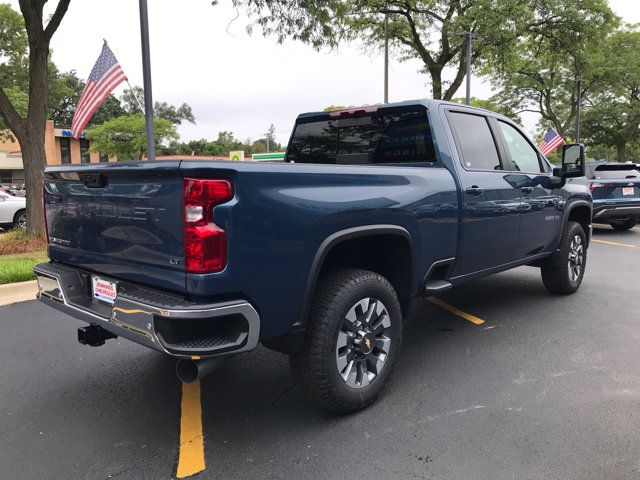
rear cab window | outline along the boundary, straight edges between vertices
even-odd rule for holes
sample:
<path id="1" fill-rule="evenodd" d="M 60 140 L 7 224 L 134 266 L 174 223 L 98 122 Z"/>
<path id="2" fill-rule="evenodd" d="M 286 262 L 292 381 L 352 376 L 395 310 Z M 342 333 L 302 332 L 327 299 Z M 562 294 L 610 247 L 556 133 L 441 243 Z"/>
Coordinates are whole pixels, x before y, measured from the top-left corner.
<path id="1" fill-rule="evenodd" d="M 425 107 L 417 107 L 384 109 L 377 112 L 344 117 L 332 118 L 327 115 L 300 119 L 295 127 L 287 154 L 287 161 L 297 163 L 355 165 L 377 164 L 382 165 L 393 165 L 434 164 L 436 160 L 435 147 Z"/>
<path id="2" fill-rule="evenodd" d="M 606 165 L 595 167 L 593 175 L 591 178 L 596 179 L 625 180 L 623 179 L 640 180 L 640 171 L 633 166 L 629 166 L 629 168 L 620 168 L 621 166 L 617 165 L 614 167 L 609 167 L 608 170 Z"/>

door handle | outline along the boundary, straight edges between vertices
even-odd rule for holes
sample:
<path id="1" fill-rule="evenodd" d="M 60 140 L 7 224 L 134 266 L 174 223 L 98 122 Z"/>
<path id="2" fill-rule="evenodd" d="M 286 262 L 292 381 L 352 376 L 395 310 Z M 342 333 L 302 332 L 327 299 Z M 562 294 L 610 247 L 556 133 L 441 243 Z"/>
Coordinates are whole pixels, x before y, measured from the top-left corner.
<path id="1" fill-rule="evenodd" d="M 465 190 L 466 193 L 470 195 L 477 196 L 482 195 L 484 191 L 483 190 L 483 189 L 479 187 L 474 185 L 475 186 L 470 187 Z"/>
<path id="2" fill-rule="evenodd" d="M 531 194 L 533 192 L 534 188 L 532 187 L 522 187 L 521 190 L 522 193 L 527 194 Z"/>

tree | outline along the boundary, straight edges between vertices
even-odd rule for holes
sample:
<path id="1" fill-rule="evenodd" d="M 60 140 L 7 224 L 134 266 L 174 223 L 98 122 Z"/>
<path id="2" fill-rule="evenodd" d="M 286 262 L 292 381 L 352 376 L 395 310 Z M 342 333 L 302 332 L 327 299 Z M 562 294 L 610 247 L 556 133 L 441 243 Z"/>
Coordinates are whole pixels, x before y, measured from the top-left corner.
<path id="1" fill-rule="evenodd" d="M 272 123 L 269 127 L 267 132 L 265 136 L 266 146 L 266 152 L 269 153 L 271 148 L 272 149 L 276 149 L 277 147 L 277 143 L 275 135 L 275 127 Z"/>
<path id="2" fill-rule="evenodd" d="M 267 151 L 267 142 L 271 151 L 281 151 L 284 147 L 275 140 L 275 128 L 270 127 L 269 131 L 271 132 L 272 136 L 268 141 L 267 136 L 254 141 L 249 137 L 244 141 L 237 140 L 233 133 L 228 131 L 219 132 L 216 140 L 211 141 L 206 139 L 192 140 L 186 143 L 171 142 L 166 146 L 159 146 L 161 154 L 196 155 L 228 157 L 230 151 L 239 150 L 243 151 L 248 155 L 255 153 L 263 153 Z"/>
<path id="3" fill-rule="evenodd" d="M 521 120 L 520 116 L 506 105 L 498 102 L 493 99 L 479 99 L 475 97 L 471 97 L 470 102 L 471 106 L 488 110 L 508 117 L 516 123 L 521 125 Z M 466 98 L 454 98 L 451 102 L 462 104 L 466 104 Z"/>
<path id="4" fill-rule="evenodd" d="M 53 36 L 67 11 L 70 0 L 59 0 L 53 13 L 45 24 L 43 17 L 43 11 L 46 0 L 18 0 L 23 19 L 18 18 L 11 8 L 6 5 L 0 6 L 0 22 L 3 27 L 8 26 L 8 30 L 0 29 L 0 58 L 3 62 L 0 66 L 0 116 L 16 138 L 21 146 L 27 193 L 27 234 L 42 234 L 43 226 L 40 178 L 42 168 L 46 165 L 46 158 L 44 144 L 49 86 L 49 65 L 50 43 Z M 6 89 L 17 86 L 14 81 L 8 81 L 18 69 L 27 65 L 28 76 L 28 96 L 29 100 L 26 114 L 22 116 L 7 94 Z M 26 40 L 16 27 L 23 23 L 26 32 Z"/>
<path id="5" fill-rule="evenodd" d="M 154 118 L 169 120 L 173 125 L 180 125 L 184 120 L 194 124 L 196 123 L 191 107 L 185 103 L 177 107 L 164 102 L 154 102 Z M 135 85 L 132 89 L 126 89 L 121 96 L 121 103 L 126 113 L 130 115 L 139 113 L 143 113 L 139 101 L 141 102 L 144 97 L 144 88 Z"/>
<path id="6" fill-rule="evenodd" d="M 94 142 L 90 150 L 111 156 L 117 156 L 118 160 L 142 159 L 146 151 L 146 138 L 145 119 L 142 114 L 128 115 L 115 118 L 85 131 L 86 137 Z M 170 121 L 163 119 L 155 119 L 154 122 L 156 139 L 156 143 L 179 139 L 176 128 Z"/>
<path id="7" fill-rule="evenodd" d="M 532 2 L 539 5 L 534 10 L 534 16 L 526 22 L 531 26 L 508 39 L 513 48 L 488 56 L 481 70 L 492 78 L 499 91 L 494 99 L 504 107 L 517 113 L 532 112 L 539 114 L 545 126 L 551 125 L 562 137 L 567 137 L 573 125 L 577 111 L 577 101 L 578 79 L 582 80 L 583 96 L 598 89 L 603 80 L 594 64 L 594 52 L 600 49 L 607 36 L 617 25 L 618 20 L 613 14 L 605 0 L 559 0 L 554 2 Z"/>
<path id="8" fill-rule="evenodd" d="M 616 148 L 617 161 L 622 162 L 626 161 L 626 150 L 628 145 L 640 141 L 640 59 L 638 55 L 640 48 L 640 31 L 622 31 L 615 33 L 606 39 L 604 47 L 597 56 L 595 63 L 603 80 L 601 89 L 590 98 L 592 105 L 586 110 L 583 125 L 585 135 L 590 144 Z"/>
<path id="9" fill-rule="evenodd" d="M 86 84 L 76 75 L 75 71 L 60 73 L 56 71 L 52 73 L 51 86 L 49 98 L 49 102 L 50 106 L 48 114 L 48 118 L 54 121 L 55 125 L 63 127 L 70 127 L 77 104 Z M 113 95 L 109 95 L 88 122 L 87 128 L 126 114 L 126 112 L 122 106 L 120 101 Z"/>
<path id="10" fill-rule="evenodd" d="M 28 94 L 16 87 L 5 88 L 5 93 L 20 116 L 25 116 L 27 112 L 29 101 Z M 15 140 L 8 127 L 0 118 L 0 140 L 16 141 Z"/>
<path id="11" fill-rule="evenodd" d="M 360 40 L 370 49 L 381 49 L 385 38 L 384 17 L 388 16 L 388 35 L 392 50 L 401 60 L 416 59 L 423 63 L 422 72 L 430 76 L 433 99 L 452 99 L 464 80 L 466 72 L 465 32 L 475 37 L 472 60 L 479 67 L 490 67 L 495 59 L 512 59 L 525 41 L 518 41 L 521 36 L 527 38 L 545 35 L 549 28 L 572 28 L 579 24 L 579 33 L 585 26 L 576 20 L 584 15 L 584 23 L 596 20 L 593 31 L 601 24 L 597 15 L 604 5 L 610 15 L 606 0 L 559 0 L 555 3 L 544 0 L 298 0 L 233 0 L 234 6 L 244 8 L 266 35 L 276 35 L 281 42 L 288 37 L 308 43 L 319 49 L 324 46 L 334 47 L 343 41 Z M 453 74 L 450 82 L 445 81 L 444 74 L 448 68 Z"/>

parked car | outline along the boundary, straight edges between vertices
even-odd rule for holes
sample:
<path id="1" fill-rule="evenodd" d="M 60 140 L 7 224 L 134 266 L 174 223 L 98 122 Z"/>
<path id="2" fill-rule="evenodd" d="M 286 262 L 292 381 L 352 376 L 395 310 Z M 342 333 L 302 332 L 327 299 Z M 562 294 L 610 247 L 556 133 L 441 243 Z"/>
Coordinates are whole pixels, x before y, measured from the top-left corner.
<path id="1" fill-rule="evenodd" d="M 0 191 L 0 226 L 4 228 L 26 228 L 26 201 L 25 197 L 20 197 L 11 195 L 3 191 Z"/>
<path id="2" fill-rule="evenodd" d="M 194 160 L 51 166 L 44 170 L 44 198 L 50 262 L 36 266 L 41 301 L 91 325 L 78 330 L 81 343 L 96 346 L 117 335 L 180 359 L 177 372 L 182 381 L 194 381 L 215 368 L 221 358 L 254 349 L 258 343 L 288 354 L 297 383 L 316 403 L 337 412 L 350 412 L 366 407 L 380 395 L 389 379 L 402 342 L 403 318 L 407 318 L 414 298 L 435 294 L 481 277 L 523 265 L 539 266 L 547 290 L 562 295 L 577 291 L 584 277 L 591 230 L 591 197 L 584 174 L 584 149 L 581 145 L 564 146 L 563 168 L 554 170 L 518 126 L 507 118 L 485 110 L 445 102 L 416 101 L 299 115 L 283 163 L 198 161 Z"/>
<path id="3" fill-rule="evenodd" d="M 617 230 L 628 230 L 636 226 L 640 220 L 640 170 L 638 165 L 631 163 L 587 163 L 586 171 L 590 189 L 593 197 L 593 221 L 597 223 L 607 223 Z"/>

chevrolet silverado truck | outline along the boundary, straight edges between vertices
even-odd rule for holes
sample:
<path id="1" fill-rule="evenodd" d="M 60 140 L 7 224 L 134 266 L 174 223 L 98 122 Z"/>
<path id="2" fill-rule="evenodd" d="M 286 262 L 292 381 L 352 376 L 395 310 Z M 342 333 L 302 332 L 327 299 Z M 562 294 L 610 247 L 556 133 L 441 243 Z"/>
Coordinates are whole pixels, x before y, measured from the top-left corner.
<path id="1" fill-rule="evenodd" d="M 489 111 L 444 102 L 421 100 L 299 115 L 295 124 L 284 163 L 233 162 L 184 160 L 55 166 L 45 167 L 43 181 L 49 262 L 35 266 L 41 301 L 90 325 L 78 330 L 79 342 L 97 347 L 116 335 L 179 359 L 178 376 L 184 381 L 196 381 L 226 357 L 255 349 L 258 343 L 289 355 L 292 372 L 301 390 L 320 405 L 336 412 L 352 412 L 370 405 L 386 387 L 402 344 L 403 319 L 409 316 L 412 301 L 485 276 L 524 265 L 539 267 L 545 287 L 555 294 L 573 294 L 583 281 L 591 231 L 592 201 L 585 175 L 584 150 L 581 145 L 564 146 L 562 167 L 553 167 L 513 121 Z"/>

